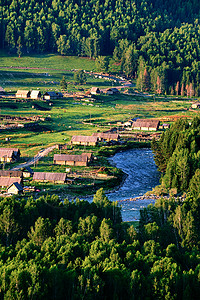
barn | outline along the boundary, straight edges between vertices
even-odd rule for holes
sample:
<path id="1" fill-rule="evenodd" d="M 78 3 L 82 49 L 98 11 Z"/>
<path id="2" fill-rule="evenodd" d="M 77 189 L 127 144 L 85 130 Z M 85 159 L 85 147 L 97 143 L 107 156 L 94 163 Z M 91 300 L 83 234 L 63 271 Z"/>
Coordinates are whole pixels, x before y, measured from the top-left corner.
<path id="1" fill-rule="evenodd" d="M 98 137 L 92 136 L 73 136 L 71 140 L 71 144 L 78 145 L 96 146 L 98 142 Z"/>
<path id="2" fill-rule="evenodd" d="M 47 182 L 58 183 L 62 184 L 66 183 L 67 179 L 67 174 L 65 173 L 58 173 L 42 172 L 34 172 L 33 176 L 33 180 L 35 181 L 42 182 Z"/>
<path id="3" fill-rule="evenodd" d="M 100 132 L 95 132 L 97 133 L 93 133 L 92 136 L 98 137 L 99 141 L 118 141 L 119 139 L 119 135 L 114 133 Z"/>
<path id="4" fill-rule="evenodd" d="M 155 119 L 137 119 L 134 123 L 133 121 L 132 127 L 134 130 L 138 130 L 153 131 L 157 131 L 159 129 L 160 121 Z"/>
<path id="5" fill-rule="evenodd" d="M 77 166 L 88 166 L 88 164 L 91 160 L 92 154 L 90 153 L 83 153 L 80 155 L 74 155 L 56 154 L 54 156 L 54 161 L 53 159 L 54 164 L 64 165 Z"/>

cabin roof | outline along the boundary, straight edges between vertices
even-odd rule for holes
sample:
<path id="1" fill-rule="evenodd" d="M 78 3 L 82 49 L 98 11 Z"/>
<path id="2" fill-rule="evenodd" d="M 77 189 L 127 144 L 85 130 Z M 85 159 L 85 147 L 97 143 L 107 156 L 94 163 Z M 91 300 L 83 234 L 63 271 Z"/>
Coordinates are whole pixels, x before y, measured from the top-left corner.
<path id="1" fill-rule="evenodd" d="M 22 176 L 22 171 L 18 171 L 6 170 L 0 170 L 0 177 L 17 177 L 21 178 Z"/>
<path id="2" fill-rule="evenodd" d="M 15 177 L 0 177 L 0 186 L 9 186 L 15 182 L 16 182 L 20 184 L 21 182 L 21 178 Z"/>
<path id="3" fill-rule="evenodd" d="M 97 137 L 93 136 L 73 136 L 71 140 L 73 142 L 97 142 Z"/>
<path id="4" fill-rule="evenodd" d="M 65 173 L 58 173 L 42 172 L 34 172 L 33 176 L 33 180 L 39 180 L 56 181 L 66 181 L 67 174 Z"/>
<path id="5" fill-rule="evenodd" d="M 55 154 L 54 156 L 54 160 L 59 161 L 70 161 L 79 162 L 77 161 L 86 162 L 88 160 L 88 156 L 86 155 L 71 155 L 59 154 Z"/>

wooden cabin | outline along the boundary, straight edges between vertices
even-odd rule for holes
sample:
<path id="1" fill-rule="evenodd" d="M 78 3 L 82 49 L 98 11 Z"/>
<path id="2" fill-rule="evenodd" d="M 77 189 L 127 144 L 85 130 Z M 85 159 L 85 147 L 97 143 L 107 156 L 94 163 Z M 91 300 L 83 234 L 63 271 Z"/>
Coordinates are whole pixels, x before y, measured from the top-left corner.
<path id="1" fill-rule="evenodd" d="M 92 87 L 90 91 L 90 94 L 93 95 L 97 95 L 101 93 L 100 89 L 97 87 Z"/>
<path id="2" fill-rule="evenodd" d="M 56 164 L 62 165 L 79 166 L 88 166 L 88 165 L 91 160 L 92 154 L 90 153 L 83 153 L 80 155 L 75 155 L 55 154 L 54 157 L 53 163 Z"/>
<path id="3" fill-rule="evenodd" d="M 157 131 L 159 129 L 160 121 L 155 119 L 137 119 L 134 123 L 133 121 L 132 127 L 134 130 L 138 130 L 153 131 Z"/>
<path id="4" fill-rule="evenodd" d="M 120 93 L 118 89 L 116 88 L 107 88 L 106 90 L 106 94 L 107 94 L 111 95 Z"/>
<path id="5" fill-rule="evenodd" d="M 31 92 L 27 90 L 18 90 L 16 94 L 16 98 L 30 98 L 30 96 Z"/>
<path id="6" fill-rule="evenodd" d="M 100 132 L 96 132 L 91 135 L 97 137 L 98 137 L 99 141 L 118 141 L 119 139 L 119 135 L 114 133 Z"/>
<path id="7" fill-rule="evenodd" d="M 23 176 L 23 175 L 22 171 L 5 170 L 4 170 L 0 170 L 0 178 L 3 177 L 15 177 L 22 178 Z"/>
<path id="8" fill-rule="evenodd" d="M 34 100 L 41 99 L 41 95 L 42 96 L 40 91 L 36 90 L 32 90 L 30 96 L 31 99 L 36 99 Z"/>
<path id="9" fill-rule="evenodd" d="M 16 182 L 21 185 L 22 185 L 22 178 L 16 177 L 0 177 L 0 187 L 8 187 L 12 184 Z"/>
<path id="10" fill-rule="evenodd" d="M 58 183 L 62 184 L 66 183 L 67 179 L 67 174 L 65 173 L 58 173 L 42 172 L 34 172 L 33 176 L 33 180 L 35 181 L 42 182 L 47 182 Z"/>
<path id="11" fill-rule="evenodd" d="M 43 99 L 46 100 L 50 100 L 60 98 L 60 96 L 59 96 L 54 92 L 47 92 L 43 95 Z"/>
<path id="12" fill-rule="evenodd" d="M 98 142 L 98 137 L 92 136 L 73 136 L 71 140 L 71 144 L 78 145 L 96 146 Z"/>
<path id="13" fill-rule="evenodd" d="M 7 189 L 7 193 L 12 194 L 19 194 L 23 192 L 23 187 L 17 182 L 15 182 L 11 184 Z"/>
<path id="14" fill-rule="evenodd" d="M 0 148 L 0 161 L 3 162 L 10 162 L 18 160 L 20 157 L 20 150 L 17 148 Z"/>

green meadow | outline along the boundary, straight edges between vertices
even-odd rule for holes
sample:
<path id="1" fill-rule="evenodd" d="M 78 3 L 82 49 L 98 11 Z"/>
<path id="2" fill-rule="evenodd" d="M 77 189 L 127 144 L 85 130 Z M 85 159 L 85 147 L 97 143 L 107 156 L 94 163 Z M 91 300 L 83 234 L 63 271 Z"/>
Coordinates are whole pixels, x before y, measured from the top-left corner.
<path id="1" fill-rule="evenodd" d="M 199 112 L 189 110 L 191 103 L 191 99 L 186 99 L 167 97 L 160 97 L 156 96 L 152 97 L 134 95 L 122 93 L 118 95 L 102 95 L 93 97 L 94 101 L 82 99 L 76 96 L 51 101 L 52 107 L 49 103 L 42 101 L 28 100 L 25 102 L 17 102 L 13 99 L 7 98 L 0 98 L 0 111 L 1 115 L 25 116 L 33 116 L 38 115 L 42 117 L 50 117 L 50 121 L 39 122 L 38 126 L 34 128 L 3 130 L 0 133 L 0 147 L 19 147 L 24 157 L 34 155 L 42 148 L 58 143 L 68 143 L 73 135 L 90 135 L 97 130 L 102 131 L 107 130 L 113 126 L 116 126 L 117 121 L 125 121 L 131 118 L 137 117 L 144 118 L 160 118 L 165 122 L 171 122 L 173 116 L 176 117 L 183 116 L 191 118 Z M 13 93 L 18 89 L 38 89 L 42 91 L 49 90 L 60 90 L 59 82 L 64 74 L 68 82 L 68 91 L 88 91 L 92 86 L 109 87 L 111 82 L 88 75 L 86 84 L 82 85 L 76 85 L 73 80 L 73 70 L 78 69 L 83 69 L 87 71 L 95 71 L 95 61 L 87 58 L 69 57 L 60 56 L 53 54 L 16 57 L 18 56 L 9 56 L 1 52 L 0 55 L 0 86 L 3 86 L 7 92 Z M 7 137 L 11 138 L 9 142 L 4 141 Z M 135 87 L 130 90 L 134 91 Z"/>

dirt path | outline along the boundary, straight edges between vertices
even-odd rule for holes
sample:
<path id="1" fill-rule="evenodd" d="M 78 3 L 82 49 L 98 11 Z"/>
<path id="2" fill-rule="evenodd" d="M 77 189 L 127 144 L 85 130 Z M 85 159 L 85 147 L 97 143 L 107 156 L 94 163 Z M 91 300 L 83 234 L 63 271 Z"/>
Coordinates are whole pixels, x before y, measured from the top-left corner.
<path id="1" fill-rule="evenodd" d="M 11 170 L 15 170 L 16 171 L 21 169 L 22 168 L 32 165 L 42 158 L 43 157 L 45 156 L 54 149 L 56 148 L 56 145 L 55 145 L 53 146 L 52 146 L 42 150 L 32 158 L 28 161 L 21 164 L 11 169 Z"/>

